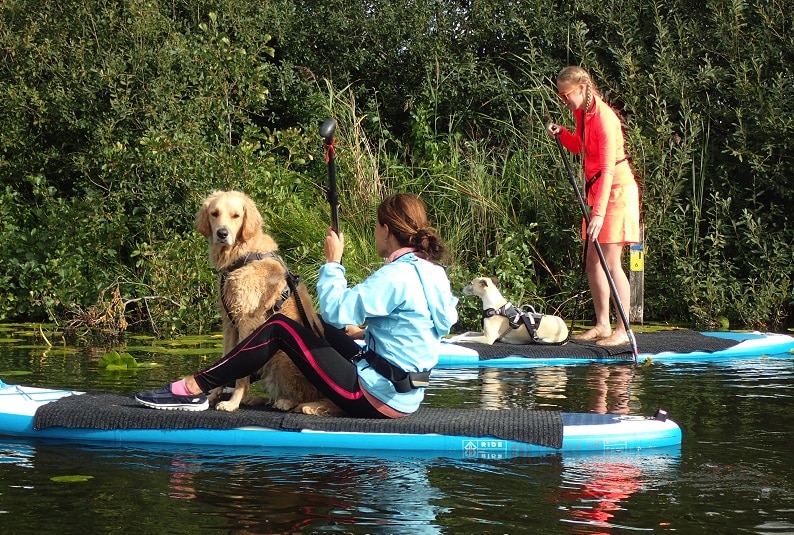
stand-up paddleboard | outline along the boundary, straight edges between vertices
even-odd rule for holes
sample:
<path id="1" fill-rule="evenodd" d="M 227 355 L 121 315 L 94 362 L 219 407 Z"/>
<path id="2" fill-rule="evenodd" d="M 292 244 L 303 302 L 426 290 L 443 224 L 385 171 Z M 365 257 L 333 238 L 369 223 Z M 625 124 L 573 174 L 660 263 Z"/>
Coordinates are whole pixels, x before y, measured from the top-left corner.
<path id="1" fill-rule="evenodd" d="M 1 383 L 0 388 L 0 435 L 132 447 L 137 444 L 160 445 L 166 448 L 176 445 L 196 445 L 232 448 L 261 447 L 312 450 L 345 450 L 351 453 L 372 454 L 379 451 L 435 453 L 442 456 L 497 458 L 555 453 L 579 453 L 662 449 L 681 445 L 681 429 L 661 412 L 653 417 L 629 416 L 510 409 L 502 410 L 422 408 L 413 415 L 397 420 L 381 420 L 340 417 L 320 417 L 283 412 L 264 407 L 246 407 L 232 413 L 216 411 L 190 412 L 155 410 L 139 405 L 132 396 L 47 389 Z"/>
<path id="2" fill-rule="evenodd" d="M 699 332 L 688 330 L 670 330 L 651 333 L 635 333 L 640 362 L 647 360 L 663 362 L 701 362 L 776 356 L 794 357 L 794 337 L 782 334 L 751 332 Z M 633 361 L 634 357 L 630 346 L 606 347 L 598 346 L 593 342 L 569 341 L 561 345 L 545 345 L 541 344 L 519 345 L 496 343 L 492 345 L 460 342 L 443 342 L 441 349 L 439 367 L 451 368 L 472 367 L 523 367 L 585 364 L 589 362 Z"/>

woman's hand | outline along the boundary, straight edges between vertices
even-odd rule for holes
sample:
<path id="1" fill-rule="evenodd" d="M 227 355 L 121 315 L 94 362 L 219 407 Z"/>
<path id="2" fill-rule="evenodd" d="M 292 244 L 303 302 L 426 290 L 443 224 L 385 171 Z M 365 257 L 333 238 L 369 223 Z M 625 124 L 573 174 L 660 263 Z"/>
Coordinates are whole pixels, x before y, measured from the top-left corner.
<path id="1" fill-rule="evenodd" d="M 604 220 L 604 216 L 592 216 L 588 225 L 587 226 L 587 237 L 589 241 L 594 242 L 596 241 L 598 237 L 603 226 Z"/>
<path id="2" fill-rule="evenodd" d="M 327 264 L 329 262 L 341 263 L 344 246 L 344 237 L 342 233 L 337 234 L 332 228 L 329 228 L 324 243 L 324 252 Z"/>
<path id="3" fill-rule="evenodd" d="M 360 326 L 354 325 L 347 325 L 345 328 L 345 334 L 352 339 L 364 339 L 364 330 Z"/>
<path id="4" fill-rule="evenodd" d="M 546 128 L 546 129 L 550 136 L 554 137 L 555 136 L 559 135 L 561 131 L 561 127 L 558 125 L 554 123 L 549 123 Z"/>

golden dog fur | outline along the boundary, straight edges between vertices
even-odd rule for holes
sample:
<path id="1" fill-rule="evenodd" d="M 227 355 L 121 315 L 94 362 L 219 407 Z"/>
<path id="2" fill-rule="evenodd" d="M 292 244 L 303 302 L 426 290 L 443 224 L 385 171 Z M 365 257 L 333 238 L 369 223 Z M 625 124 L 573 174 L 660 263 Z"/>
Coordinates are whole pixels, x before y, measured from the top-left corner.
<path id="1" fill-rule="evenodd" d="M 287 268 L 279 259 L 271 257 L 251 261 L 230 271 L 235 264 L 251 254 L 275 252 L 279 248 L 274 239 L 262 230 L 263 219 L 252 199 L 240 191 L 215 191 L 204 200 L 196 216 L 196 229 L 207 238 L 210 263 L 220 272 L 218 305 L 221 311 L 223 327 L 223 355 L 227 354 L 266 320 L 287 285 Z M 280 351 L 258 372 L 274 408 L 286 411 L 293 410 L 307 414 L 326 415 L 340 412 L 336 405 L 322 395 L 301 373 L 287 355 Z M 296 295 L 290 295 L 279 312 L 304 324 L 296 299 L 300 301 L 310 327 L 319 335 L 323 334 L 321 323 L 305 285 L 299 283 Z M 255 403 L 247 398 L 251 380 L 247 377 L 236 381 L 234 392 L 228 401 L 218 401 L 223 386 L 211 393 L 210 400 L 217 410 L 232 411 L 237 410 L 241 402 Z"/>

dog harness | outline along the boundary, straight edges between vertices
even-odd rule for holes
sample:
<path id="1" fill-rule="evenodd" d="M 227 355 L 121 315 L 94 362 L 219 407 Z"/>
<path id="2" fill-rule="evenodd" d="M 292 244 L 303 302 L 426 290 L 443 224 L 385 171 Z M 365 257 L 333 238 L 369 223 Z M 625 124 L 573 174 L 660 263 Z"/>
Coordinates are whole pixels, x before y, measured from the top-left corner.
<path id="1" fill-rule="evenodd" d="M 536 312 L 532 306 L 527 304 L 519 308 L 509 302 L 507 302 L 498 309 L 491 308 L 483 310 L 483 320 L 497 315 L 507 318 L 511 328 L 516 329 L 524 325 L 535 343 L 550 345 L 555 345 L 559 343 L 555 342 L 545 342 L 540 339 L 537 333 L 538 326 L 543 315 Z"/>
<path id="2" fill-rule="evenodd" d="M 287 282 L 287 286 L 282 291 L 279 298 L 273 306 L 265 314 L 264 321 L 280 311 L 286 301 L 294 294 L 296 298 L 297 305 L 304 324 L 308 325 L 308 319 L 300 299 L 297 293 L 297 287 L 300 281 L 300 277 L 292 273 L 278 254 L 272 251 L 270 252 L 262 252 L 250 253 L 234 262 L 225 270 L 221 273 L 220 282 L 220 294 L 222 303 L 227 316 L 233 325 L 237 323 L 232 316 L 225 298 L 223 290 L 226 281 L 230 273 L 247 265 L 252 262 L 271 258 L 279 262 L 285 269 L 285 278 Z"/>

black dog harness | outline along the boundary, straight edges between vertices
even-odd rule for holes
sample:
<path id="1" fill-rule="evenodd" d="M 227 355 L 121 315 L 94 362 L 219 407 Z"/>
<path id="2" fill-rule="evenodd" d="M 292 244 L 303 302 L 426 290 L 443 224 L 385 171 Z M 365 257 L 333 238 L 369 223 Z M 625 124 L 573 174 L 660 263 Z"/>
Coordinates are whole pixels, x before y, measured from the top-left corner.
<path id="1" fill-rule="evenodd" d="M 498 315 L 507 318 L 511 328 L 516 329 L 524 325 L 535 343 L 550 345 L 556 345 L 557 343 L 544 342 L 538 338 L 537 330 L 543 315 L 536 312 L 532 306 L 527 304 L 519 308 L 507 301 L 504 305 L 497 309 L 491 308 L 483 310 L 483 324 L 485 319 Z"/>
<path id="2" fill-rule="evenodd" d="M 234 262 L 225 270 L 221 273 L 220 282 L 220 294 L 222 303 L 227 316 L 233 325 L 237 323 L 231 315 L 223 290 L 226 281 L 230 273 L 247 265 L 252 262 L 271 258 L 279 262 L 285 269 L 285 277 L 288 284 L 281 293 L 279 298 L 273 306 L 265 314 L 264 321 L 280 311 L 286 301 L 294 294 L 296 297 L 297 305 L 304 323 L 308 325 L 308 319 L 301 302 L 297 294 L 297 288 L 300 278 L 292 273 L 278 254 L 272 251 L 266 253 L 262 252 L 250 253 Z"/>

